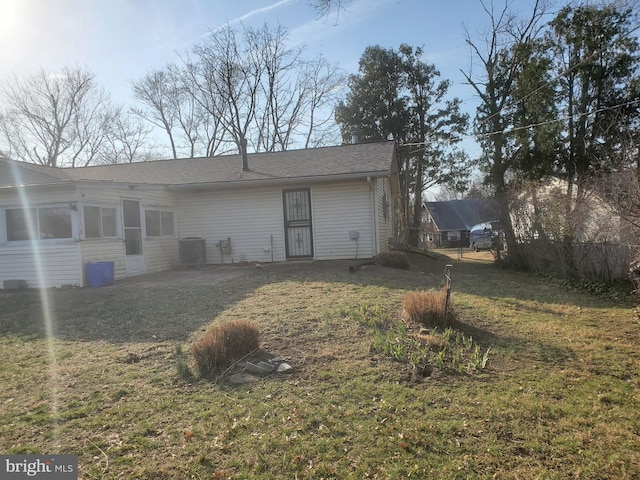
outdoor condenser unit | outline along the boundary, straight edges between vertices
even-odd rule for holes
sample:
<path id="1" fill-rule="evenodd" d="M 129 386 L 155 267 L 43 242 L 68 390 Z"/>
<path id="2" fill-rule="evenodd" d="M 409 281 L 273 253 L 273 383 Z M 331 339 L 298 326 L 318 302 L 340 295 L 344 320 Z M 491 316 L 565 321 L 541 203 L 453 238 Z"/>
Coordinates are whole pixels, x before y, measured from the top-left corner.
<path id="1" fill-rule="evenodd" d="M 206 242 L 204 238 L 194 237 L 187 237 L 179 241 L 179 256 L 181 264 L 194 266 L 206 264 Z"/>

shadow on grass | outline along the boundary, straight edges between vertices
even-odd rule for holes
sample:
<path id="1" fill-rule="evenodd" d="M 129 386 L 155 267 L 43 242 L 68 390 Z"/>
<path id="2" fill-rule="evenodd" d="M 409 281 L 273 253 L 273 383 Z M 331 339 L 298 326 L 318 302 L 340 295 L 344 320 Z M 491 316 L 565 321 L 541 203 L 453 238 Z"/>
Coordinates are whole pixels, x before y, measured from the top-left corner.
<path id="1" fill-rule="evenodd" d="M 377 286 L 396 291 L 437 288 L 441 285 L 443 268 L 449 261 L 411 254 L 411 270 L 399 270 L 370 265 L 351 273 L 348 268 L 356 261 L 338 261 L 272 264 L 262 268 L 232 267 L 244 271 L 222 279 L 190 283 L 176 272 L 165 273 L 164 281 L 154 285 L 152 275 L 118 282 L 112 287 L 99 288 L 53 289 L 48 290 L 54 337 L 63 340 L 103 341 L 113 343 L 138 342 L 185 341 L 192 332 L 202 329 L 220 314 L 239 302 L 250 301 L 256 289 L 267 284 L 288 281 L 357 285 L 362 287 Z M 499 299 L 509 298 L 560 302 L 564 296 L 554 287 L 540 299 L 540 292 L 545 286 L 541 280 L 518 273 L 500 270 L 489 264 L 454 262 L 453 275 L 453 291 Z M 0 292 L 0 335 L 33 336 L 43 338 L 46 333 L 41 297 L 37 290 Z M 488 345 L 509 344 L 517 339 L 490 338 L 490 333 L 477 330 L 473 336 L 487 337 L 482 343 Z M 568 353 L 541 346 L 540 351 L 550 358 L 567 358 Z M 572 304 L 585 305 L 590 301 L 588 296 L 571 295 Z M 172 284 L 172 278 L 183 279 Z"/>
<path id="2" fill-rule="evenodd" d="M 169 340 L 183 341 L 194 331 L 203 328 L 224 310 L 245 299 L 260 283 L 254 279 L 236 279 L 224 285 L 207 285 L 148 288 L 142 289 L 130 284 L 126 288 L 112 287 L 98 289 L 82 288 L 48 290 L 51 324 L 54 337 L 61 340 L 102 341 L 113 343 L 136 342 L 155 342 Z M 36 289 L 0 294 L 0 335 L 32 336 L 44 338 L 47 332 L 40 294 Z"/>
<path id="3" fill-rule="evenodd" d="M 574 350 L 567 346 L 560 346 L 538 340 L 533 340 L 493 333 L 487 330 L 469 323 L 459 321 L 453 326 L 457 329 L 463 332 L 466 336 L 470 336 L 484 349 L 491 347 L 492 349 L 504 352 L 511 352 L 511 355 L 521 361 L 537 361 L 549 365 L 564 365 L 570 362 L 577 360 L 577 356 Z"/>

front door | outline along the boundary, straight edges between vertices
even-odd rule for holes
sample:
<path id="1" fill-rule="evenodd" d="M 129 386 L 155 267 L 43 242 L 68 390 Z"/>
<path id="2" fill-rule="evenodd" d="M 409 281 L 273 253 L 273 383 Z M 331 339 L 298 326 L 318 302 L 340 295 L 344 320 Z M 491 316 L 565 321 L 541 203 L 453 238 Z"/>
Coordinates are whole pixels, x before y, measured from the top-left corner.
<path id="1" fill-rule="evenodd" d="M 140 203 L 138 200 L 123 200 L 123 219 L 125 247 L 125 269 L 127 277 L 143 274 L 145 270 L 144 263 L 141 220 Z"/>
<path id="2" fill-rule="evenodd" d="M 310 189 L 300 189 L 298 190 L 287 190 L 283 191 L 285 233 L 286 252 L 287 258 L 296 258 L 313 257 L 313 248 L 310 193 Z"/>

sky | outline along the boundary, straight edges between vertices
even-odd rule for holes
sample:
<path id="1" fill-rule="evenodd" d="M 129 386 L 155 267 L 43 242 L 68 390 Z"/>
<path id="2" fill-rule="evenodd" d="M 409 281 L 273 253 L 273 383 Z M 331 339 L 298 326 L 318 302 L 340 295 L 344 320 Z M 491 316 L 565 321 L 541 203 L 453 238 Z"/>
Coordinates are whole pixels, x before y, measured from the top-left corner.
<path id="1" fill-rule="evenodd" d="M 487 18 L 478 0 L 350 0 L 344 9 L 319 18 L 307 0 L 0 0 L 0 82 L 44 69 L 53 73 L 65 66 L 85 67 L 96 75 L 96 82 L 104 87 L 119 104 L 132 105 L 131 82 L 141 79 L 146 73 L 178 60 L 178 55 L 187 51 L 209 33 L 227 24 L 257 26 L 265 23 L 284 26 L 289 32 L 290 46 L 304 46 L 310 56 L 320 53 L 332 63 L 337 64 L 349 74 L 357 72 L 359 59 L 367 46 L 374 45 L 397 49 L 401 43 L 424 47 L 424 59 L 438 68 L 442 77 L 452 81 L 450 94 L 463 100 L 463 106 L 472 116 L 475 111 L 476 100 L 470 87 L 465 84 L 460 69 L 468 71 L 470 67 L 470 52 L 465 43 L 465 27 L 475 38 L 483 31 Z M 528 0 L 514 0 L 515 5 L 528 6 Z M 473 142 L 467 142 L 468 149 L 475 150 Z"/>

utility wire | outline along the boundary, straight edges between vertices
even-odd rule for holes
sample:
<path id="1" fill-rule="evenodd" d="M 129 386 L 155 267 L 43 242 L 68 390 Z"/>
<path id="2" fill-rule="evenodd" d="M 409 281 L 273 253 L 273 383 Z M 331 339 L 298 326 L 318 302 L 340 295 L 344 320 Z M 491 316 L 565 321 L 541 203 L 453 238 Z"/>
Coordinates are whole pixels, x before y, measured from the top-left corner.
<path id="1" fill-rule="evenodd" d="M 537 93 L 541 90 L 548 87 L 561 77 L 567 76 L 573 71 L 590 61 L 608 48 L 612 44 L 609 44 L 598 49 L 572 66 L 571 66 L 555 75 L 549 82 L 542 85 L 530 92 L 529 92 L 521 98 L 508 102 L 500 108 L 500 111 L 492 114 L 482 121 L 487 121 L 502 113 L 503 110 L 512 106 L 524 100 Z M 640 24 L 637 24 L 626 33 L 630 35 L 640 29 Z M 463 71 L 463 75 L 469 80 L 468 85 L 471 85 L 470 73 L 468 77 Z"/>
<path id="2" fill-rule="evenodd" d="M 556 123 L 574 118 L 593 115 L 598 113 L 636 104 L 640 104 L 640 99 L 637 99 L 611 106 L 604 107 L 591 111 L 582 113 L 572 116 L 566 116 L 551 120 L 530 124 L 524 126 L 514 127 L 510 129 L 506 129 L 499 131 L 495 131 L 482 134 L 468 134 L 460 135 L 460 138 L 468 138 L 472 139 L 481 138 L 486 138 L 498 134 L 509 134 L 514 132 Z M 428 137 L 425 141 L 419 142 L 415 142 L 399 143 L 399 146 L 425 146 L 430 143 Z"/>

